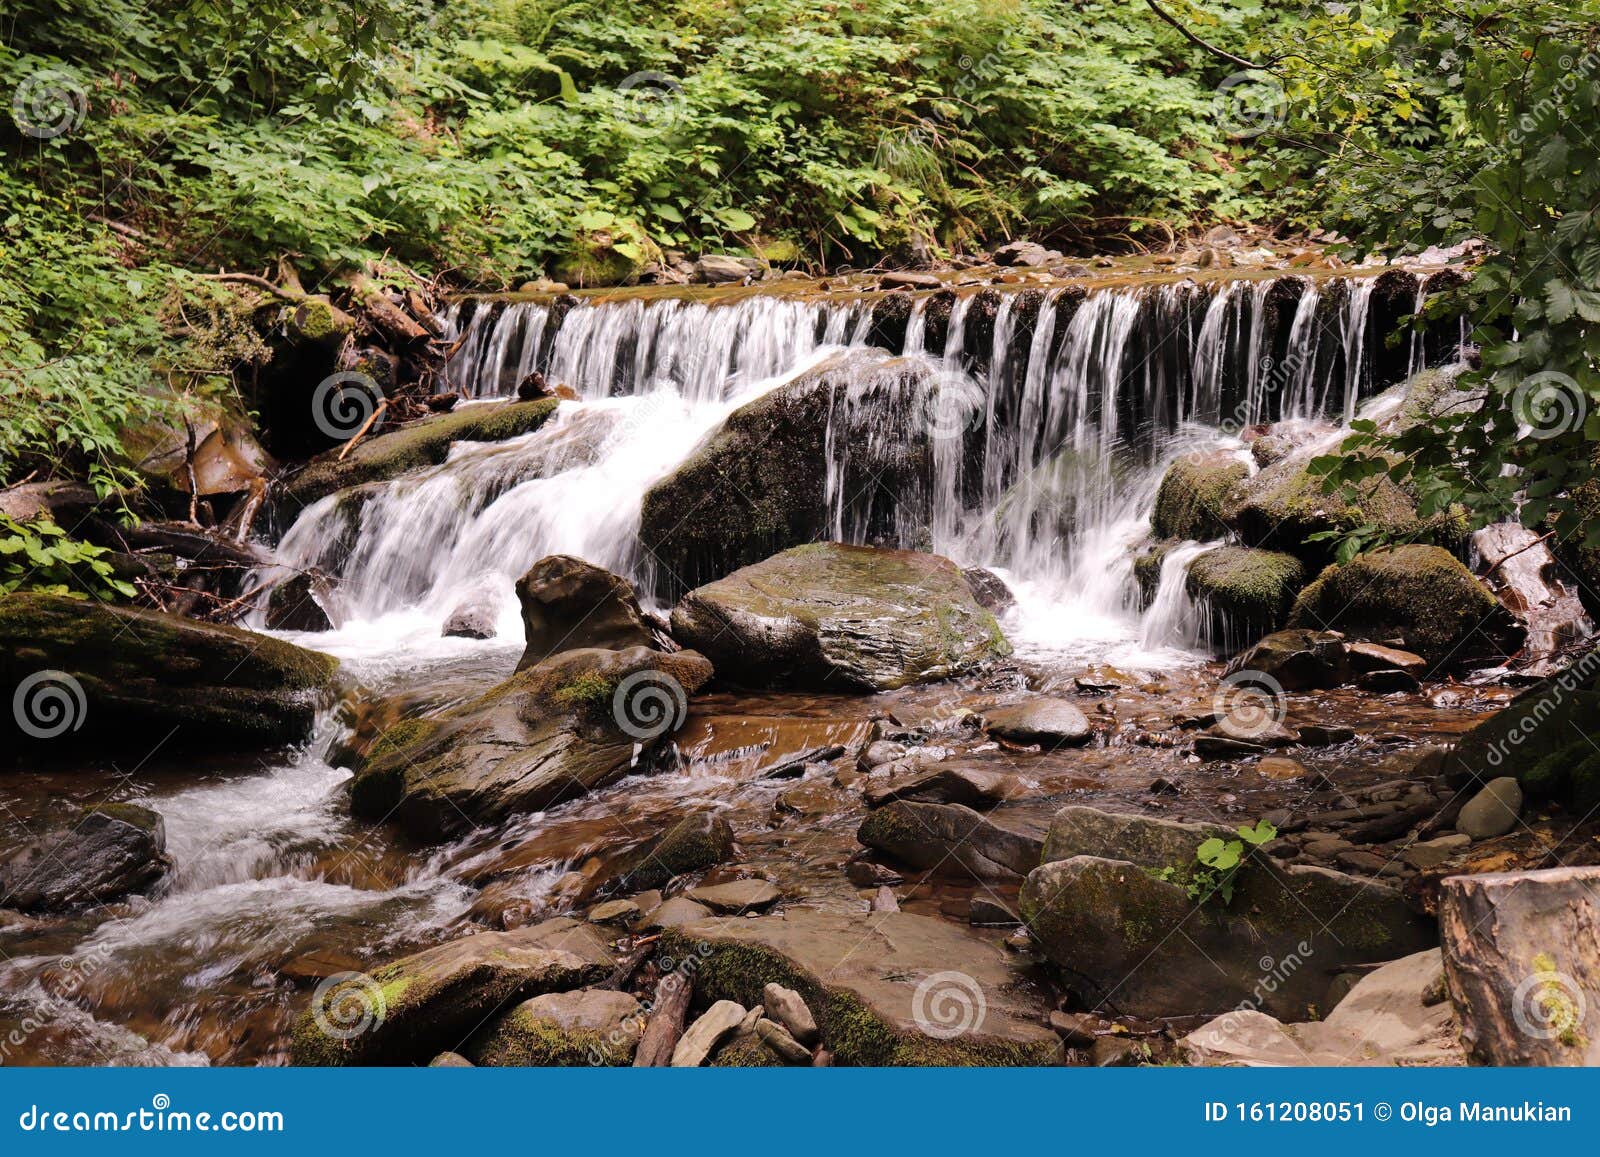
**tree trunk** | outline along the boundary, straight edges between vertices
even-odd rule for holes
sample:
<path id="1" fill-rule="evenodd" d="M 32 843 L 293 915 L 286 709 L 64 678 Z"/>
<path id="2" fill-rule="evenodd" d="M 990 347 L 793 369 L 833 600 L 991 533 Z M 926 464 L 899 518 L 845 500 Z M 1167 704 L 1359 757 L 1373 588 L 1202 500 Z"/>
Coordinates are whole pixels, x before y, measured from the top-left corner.
<path id="1" fill-rule="evenodd" d="M 1441 884 L 1440 927 L 1446 978 L 1461 1021 L 1463 1042 L 1474 1062 L 1496 1065 L 1600 1065 L 1600 866 L 1449 877 Z"/>
<path id="2" fill-rule="evenodd" d="M 648 1024 L 641 1038 L 635 1054 L 634 1067 L 664 1067 L 669 1065 L 677 1042 L 683 1031 L 686 1014 L 692 993 L 692 987 L 687 978 L 674 971 L 662 978 L 657 986 L 655 1004 Z"/>

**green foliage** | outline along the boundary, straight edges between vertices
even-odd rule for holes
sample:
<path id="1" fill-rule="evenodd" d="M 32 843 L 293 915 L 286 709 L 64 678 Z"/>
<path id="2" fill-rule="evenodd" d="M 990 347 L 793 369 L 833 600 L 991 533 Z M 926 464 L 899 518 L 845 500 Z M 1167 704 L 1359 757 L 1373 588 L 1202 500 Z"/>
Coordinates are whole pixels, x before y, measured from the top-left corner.
<path id="1" fill-rule="evenodd" d="M 1169 881 L 1180 880 L 1185 884 L 1188 896 L 1198 904 L 1204 904 L 1216 898 L 1225 906 L 1231 903 L 1238 873 L 1247 861 L 1251 852 L 1277 837 L 1277 828 L 1264 819 L 1249 827 L 1241 826 L 1237 828 L 1238 839 L 1226 840 L 1219 837 L 1208 838 L 1196 847 L 1195 865 L 1182 873 L 1170 866 L 1154 874 L 1156 878 Z"/>
<path id="2" fill-rule="evenodd" d="M 1573 495 L 1595 477 L 1600 428 L 1600 111 L 1600 3 L 1593 1 L 1490 3 L 1485 0 L 1386 0 L 1312 18 L 1316 51 L 1286 65 L 1304 94 L 1302 130 L 1334 143 L 1322 183 L 1357 251 L 1379 250 L 1397 255 L 1476 239 L 1486 247 L 1468 284 L 1430 304 L 1430 312 L 1462 311 L 1473 320 L 1483 365 L 1457 379 L 1458 400 L 1399 434 L 1360 422 L 1338 455 L 1317 464 L 1331 487 L 1351 487 L 1380 470 L 1416 491 L 1424 520 L 1461 503 L 1477 526 L 1512 516 L 1592 548 L 1600 545 L 1600 525 L 1585 517 Z M 1404 133 L 1378 131 L 1381 124 L 1408 126 Z M 1317 37 L 1337 27 L 1344 36 Z"/>
<path id="3" fill-rule="evenodd" d="M 21 524 L 0 513 L 0 595 L 23 590 L 82 599 L 92 597 L 108 601 L 118 597 L 131 598 L 138 594 L 132 585 L 115 577 L 113 566 L 104 556 L 108 553 L 105 549 L 69 538 L 63 529 L 45 517 Z"/>

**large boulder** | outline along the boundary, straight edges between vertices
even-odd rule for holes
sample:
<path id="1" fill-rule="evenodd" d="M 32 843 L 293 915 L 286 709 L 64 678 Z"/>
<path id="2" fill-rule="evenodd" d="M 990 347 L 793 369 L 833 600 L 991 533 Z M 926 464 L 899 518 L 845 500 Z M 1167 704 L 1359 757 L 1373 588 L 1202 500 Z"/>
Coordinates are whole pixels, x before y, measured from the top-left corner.
<path id="1" fill-rule="evenodd" d="M 669 930 L 663 937 L 663 954 L 677 960 L 695 960 L 694 985 L 699 1000 L 730 1000 L 750 1009 L 762 1003 L 766 985 L 776 984 L 795 991 L 813 1014 L 823 1044 L 841 1065 L 1043 1064 L 1060 1058 L 1060 1042 L 1044 1024 L 1050 1008 L 1047 996 L 1017 973 L 1007 952 L 992 938 L 944 920 L 902 912 L 863 914 L 792 908 L 774 916 L 711 919 Z"/>
<path id="2" fill-rule="evenodd" d="M 1364 553 L 1341 565 L 1330 566 L 1301 593 L 1290 616 L 1290 627 L 1340 631 L 1347 636 L 1394 643 L 1427 659 L 1434 669 L 1453 667 L 1473 658 L 1499 659 L 1519 647 L 1524 630 L 1485 587 L 1450 552 L 1435 546 L 1411 544 Z"/>
<path id="3" fill-rule="evenodd" d="M 1225 545 L 1196 556 L 1187 566 L 1185 583 L 1187 593 L 1204 607 L 1210 618 L 1210 637 L 1230 647 L 1281 628 L 1308 576 L 1302 562 L 1286 553 Z"/>
<path id="4" fill-rule="evenodd" d="M 14 593 L 0 599 L 0 695 L 16 708 L 5 716 L 11 751 L 27 746 L 59 751 L 87 748 L 127 751 L 131 746 L 161 743 L 163 750 L 239 750 L 300 742 L 309 736 L 317 709 L 332 701 L 337 663 L 333 657 L 239 628 L 210 624 L 163 613 L 42 594 Z"/>
<path id="5" fill-rule="evenodd" d="M 1038 744 L 1047 749 L 1083 745 L 1093 737 L 1093 727 L 1082 711 L 1070 701 L 1052 697 L 1040 697 L 990 708 L 983 712 L 984 725 L 989 734 L 1020 744 Z"/>
<path id="6" fill-rule="evenodd" d="M 1225 537 L 1229 531 L 1225 513 L 1230 507 L 1229 495 L 1249 474 L 1249 466 L 1226 451 L 1209 451 L 1187 455 L 1174 462 L 1164 475 L 1156 496 L 1151 522 L 1153 533 L 1159 538 L 1206 541 Z"/>
<path id="7" fill-rule="evenodd" d="M 1270 634 L 1236 657 L 1229 666 L 1229 675 L 1245 672 L 1259 673 L 1273 679 L 1287 692 L 1337 687 L 1346 681 L 1351 670 L 1342 635 L 1336 632 L 1305 630 L 1284 630 Z"/>
<path id="8" fill-rule="evenodd" d="M 464 407 L 450 413 L 425 418 L 399 429 L 366 437 L 352 448 L 328 452 L 309 463 L 285 485 L 282 496 L 290 522 L 301 508 L 339 490 L 396 477 L 409 471 L 444 462 L 455 442 L 499 442 L 536 430 L 554 413 L 558 403 L 554 398 L 535 401 Z"/>
<path id="9" fill-rule="evenodd" d="M 365 974 L 345 973 L 326 979 L 313 994 L 311 1004 L 296 1023 L 291 1040 L 291 1060 L 297 1065 L 423 1065 L 444 1050 L 453 1049 L 497 1011 L 539 994 L 571 990 L 605 977 L 616 964 L 603 936 L 590 925 L 564 917 L 509 932 L 482 932 L 399 959 Z"/>
<path id="10" fill-rule="evenodd" d="M 627 993 L 602 989 L 569 992 L 548 993 L 528 999 L 509 1011 L 468 1048 L 472 1059 L 477 1065 L 536 1067 L 618 1066 L 631 1064 L 646 1019 L 640 1001 Z"/>
<path id="11" fill-rule="evenodd" d="M 685 817 L 647 841 L 627 857 L 617 878 L 615 891 L 636 891 L 661 887 L 677 876 L 709 868 L 731 859 L 735 844 L 734 833 L 724 816 L 714 812 L 701 812 Z"/>
<path id="12" fill-rule="evenodd" d="M 615 781 L 637 765 L 642 752 L 683 725 L 688 698 L 711 678 L 711 664 L 691 650 L 668 655 L 640 646 L 618 651 L 588 648 L 566 651 L 519 672 L 478 699 L 431 718 L 404 720 L 380 734 L 351 781 L 351 808 L 356 816 L 395 820 L 419 839 L 440 840 L 476 824 L 492 823 L 518 812 L 536 811 Z"/>
<path id="13" fill-rule="evenodd" d="M 934 460 L 932 434 L 943 420 L 930 408 L 957 391 L 940 391 L 937 377 L 927 361 L 891 357 L 875 349 L 844 352 L 736 410 L 671 474 L 653 486 L 643 498 L 639 539 L 657 562 L 657 593 L 669 599 L 785 549 L 831 537 L 835 502 L 848 503 L 847 518 L 863 541 L 902 541 L 901 527 L 926 524 Z"/>
<path id="14" fill-rule="evenodd" d="M 1561 674 L 1530 687 L 1500 711 L 1488 717 L 1461 738 L 1445 758 L 1443 771 L 1452 781 L 1463 785 L 1486 784 L 1504 775 L 1515 775 L 1524 791 L 1534 799 L 1559 801 L 1581 816 L 1600 808 L 1600 652 L 1599 648 L 1586 653 Z"/>
<path id="15" fill-rule="evenodd" d="M 825 543 L 797 547 L 686 594 L 672 613 L 673 636 L 685 645 L 703 650 L 725 677 L 755 686 L 880 691 L 950 677 L 1011 651 L 993 614 L 979 605 L 955 564 L 936 555 Z"/>
<path id="16" fill-rule="evenodd" d="M 1002 808 L 983 815 L 963 805 L 928 803 L 897 800 L 872 810 L 858 828 L 858 841 L 912 867 L 989 880 L 1013 880 L 1027 874 L 1040 860 L 1043 833 L 1033 824 L 1009 815 Z"/>
<path id="17" fill-rule="evenodd" d="M 582 648 L 622 649 L 638 646 L 654 648 L 655 637 L 645 619 L 632 584 L 608 571 L 571 556 L 557 555 L 539 560 L 518 582 L 516 588 L 525 628 L 526 647 L 517 669 L 525 669 L 560 651 Z"/>
<path id="18" fill-rule="evenodd" d="M 1226 519 L 1246 545 L 1294 554 L 1317 566 L 1329 560 L 1332 548 L 1325 542 L 1308 542 L 1313 535 L 1354 529 L 1363 525 L 1378 525 L 1393 533 L 1410 536 L 1428 535 L 1439 541 L 1460 540 L 1466 528 L 1455 515 L 1438 517 L 1426 524 L 1418 517 L 1414 500 L 1384 472 L 1358 485 L 1356 494 L 1325 492 L 1323 479 L 1309 472 L 1310 454 L 1300 452 L 1273 464 L 1240 484 L 1231 497 Z"/>
<path id="19" fill-rule="evenodd" d="M 0 862 L 0 897 L 4 905 L 26 912 L 57 911 L 112 902 L 149 889 L 161 880 L 172 865 L 165 851 L 165 831 L 161 816 L 145 807 L 129 804 L 103 804 L 83 812 L 69 828 L 45 833 Z"/>
<path id="20" fill-rule="evenodd" d="M 1042 862 L 1053 862 L 1086 855 L 1131 862 L 1151 870 L 1181 872 L 1195 865 L 1197 847 L 1209 838 L 1234 839 L 1234 831 L 1222 825 L 1185 823 L 1158 817 L 1112 813 L 1085 806 L 1067 806 L 1053 816 L 1041 855 Z"/>
<path id="21" fill-rule="evenodd" d="M 1325 1006 L 1329 975 L 1349 967 L 1383 961 L 1434 946 L 1434 924 L 1410 910 L 1394 888 L 1325 869 L 1302 866 L 1277 867 L 1268 857 L 1255 856 L 1237 873 L 1230 903 L 1215 894 L 1202 903 L 1191 897 L 1184 875 L 1126 861 L 1083 855 L 1042 865 L 1027 876 L 1020 896 L 1021 912 L 1045 953 L 1088 1001 L 1128 1015 L 1154 1017 L 1221 1013 L 1244 1005 L 1287 1020 L 1305 1020 Z"/>

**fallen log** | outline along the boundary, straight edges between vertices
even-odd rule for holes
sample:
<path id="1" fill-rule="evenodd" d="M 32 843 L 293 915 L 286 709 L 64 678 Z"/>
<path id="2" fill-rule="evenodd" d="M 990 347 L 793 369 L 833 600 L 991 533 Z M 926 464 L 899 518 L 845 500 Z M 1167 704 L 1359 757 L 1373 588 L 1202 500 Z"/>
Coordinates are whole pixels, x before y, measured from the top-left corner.
<path id="1" fill-rule="evenodd" d="M 649 1022 L 641 1038 L 635 1054 L 634 1067 L 665 1067 L 669 1065 L 676 1045 L 683 1032 L 686 1015 L 692 993 L 692 986 L 686 977 L 676 971 L 661 978 L 656 989 L 656 997 Z"/>

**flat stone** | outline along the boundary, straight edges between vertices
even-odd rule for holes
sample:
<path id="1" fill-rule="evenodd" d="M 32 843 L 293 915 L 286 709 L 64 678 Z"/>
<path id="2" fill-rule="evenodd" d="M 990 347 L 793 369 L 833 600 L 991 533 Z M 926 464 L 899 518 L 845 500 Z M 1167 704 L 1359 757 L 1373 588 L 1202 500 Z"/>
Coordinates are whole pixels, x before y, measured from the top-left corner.
<path id="1" fill-rule="evenodd" d="M 616 1066 L 630 1064 L 643 1029 L 642 1007 L 637 999 L 627 993 L 600 988 L 540 995 L 518 1004 L 475 1041 L 472 1051 L 477 1064 L 491 1066 L 540 1067 L 598 1065 Z"/>
<path id="2" fill-rule="evenodd" d="M 1351 642 L 1346 645 L 1345 651 L 1351 667 L 1358 674 L 1381 670 L 1401 670 L 1419 678 L 1427 671 L 1427 660 L 1412 652 L 1368 642 Z"/>
<path id="3" fill-rule="evenodd" d="M 1237 838 L 1233 830 L 1221 825 L 1184 823 L 1159 817 L 1114 813 L 1084 806 L 1068 806 L 1054 815 L 1039 860 L 1045 863 L 1081 856 L 1093 856 L 1132 863 L 1151 870 L 1184 870 L 1194 863 L 1197 846 L 1209 838 Z"/>
<path id="4" fill-rule="evenodd" d="M 985 725 L 990 734 L 1019 744 L 1039 744 L 1046 748 L 1082 745 L 1093 736 L 1093 727 L 1080 709 L 1068 701 L 1055 698 L 1039 698 L 992 708 L 984 712 Z"/>
<path id="5" fill-rule="evenodd" d="M 1456 830 L 1476 840 L 1493 838 L 1507 833 L 1516 826 L 1523 802 L 1523 792 L 1517 780 L 1511 777 L 1502 777 L 1491 781 L 1463 806 L 1455 824 Z"/>
<path id="6" fill-rule="evenodd" d="M 1397 669 L 1381 669 L 1367 672 L 1359 676 L 1358 683 L 1363 689 L 1377 693 L 1409 692 L 1420 690 L 1421 684 L 1417 677 L 1409 672 Z"/>
<path id="7" fill-rule="evenodd" d="M 1376 875 L 1383 872 L 1390 862 L 1378 854 L 1357 849 L 1339 851 L 1334 857 L 1337 864 L 1346 870 L 1359 873 Z"/>
<path id="8" fill-rule="evenodd" d="M 1420 870 L 1436 867 L 1457 854 L 1471 844 L 1471 837 L 1462 833 L 1455 833 L 1431 840 L 1418 842 L 1411 845 L 1402 853 L 1402 859 L 1410 866 Z"/>
<path id="9" fill-rule="evenodd" d="M 762 1016 L 756 1022 L 753 1030 L 758 1039 L 787 1063 L 793 1065 L 810 1065 L 812 1057 L 811 1051 L 803 1046 L 781 1025 Z"/>
<path id="10" fill-rule="evenodd" d="M 629 922 L 640 914 L 639 904 L 630 899 L 618 899 L 602 903 L 589 910 L 588 919 L 595 924 L 624 923 Z"/>
<path id="11" fill-rule="evenodd" d="M 1009 955 L 993 938 L 938 918 L 902 912 L 870 914 L 792 908 L 760 918 L 720 918 L 670 931 L 663 950 L 676 955 L 696 950 L 703 956 L 695 987 L 705 998 L 753 1001 L 760 999 L 767 984 L 776 982 L 800 995 L 814 1016 L 822 1034 L 842 1065 L 985 1063 L 1047 1063 L 1060 1055 L 1060 1039 L 1045 1026 L 1050 1006 L 1045 993 L 1022 980 Z"/>
<path id="12" fill-rule="evenodd" d="M 718 1000 L 688 1027 L 676 1045 L 670 1062 L 672 1067 L 698 1067 L 704 1064 L 719 1044 L 739 1027 L 745 1018 L 747 1010 L 741 1005 L 729 1000 Z"/>
<path id="13" fill-rule="evenodd" d="M 711 909 L 683 896 L 677 896 L 665 901 L 646 915 L 640 926 L 641 931 L 658 931 L 696 922 L 711 915 Z"/>
<path id="14" fill-rule="evenodd" d="M 1010 822 L 1013 818 L 999 810 L 984 815 L 961 805 L 915 803 L 899 800 L 870 812 L 857 831 L 861 844 L 884 852 L 914 867 L 959 874 L 958 869 L 978 879 L 1015 879 L 1038 865 L 1044 835 L 1029 825 Z"/>
<path id="15" fill-rule="evenodd" d="M 1268 749 L 1265 745 L 1226 737 L 1210 735 L 1201 735 L 1196 737 L 1193 746 L 1194 754 L 1204 760 L 1230 760 L 1265 754 Z"/>
<path id="16" fill-rule="evenodd" d="M 795 1039 L 804 1045 L 816 1045 L 821 1038 L 816 1022 L 804 999 L 794 990 L 774 982 L 766 984 L 762 990 L 763 1006 L 771 1017 L 786 1028 Z"/>
<path id="17" fill-rule="evenodd" d="M 783 897 L 782 891 L 768 881 L 759 879 L 747 879 L 716 885 L 691 888 L 685 894 L 689 899 L 705 906 L 720 914 L 733 914 L 761 910 L 770 907 Z"/>
<path id="18" fill-rule="evenodd" d="M 937 766 L 913 773 L 907 778 L 897 778 L 886 784 L 875 784 L 867 789 L 863 798 L 869 809 L 897 800 L 930 803 L 950 803 L 976 807 L 988 807 L 1029 794 L 1028 786 L 1016 774 L 963 767 Z"/>
<path id="19" fill-rule="evenodd" d="M 1258 762 L 1256 770 L 1265 778 L 1278 781 L 1286 781 L 1300 779 L 1308 774 L 1308 769 L 1298 761 L 1284 757 L 1264 757 Z"/>
<path id="20" fill-rule="evenodd" d="M 1307 746 L 1330 746 L 1345 743 L 1355 738 L 1355 731 L 1348 727 L 1324 725 L 1308 725 L 1298 728 L 1297 738 L 1300 743 Z"/>

